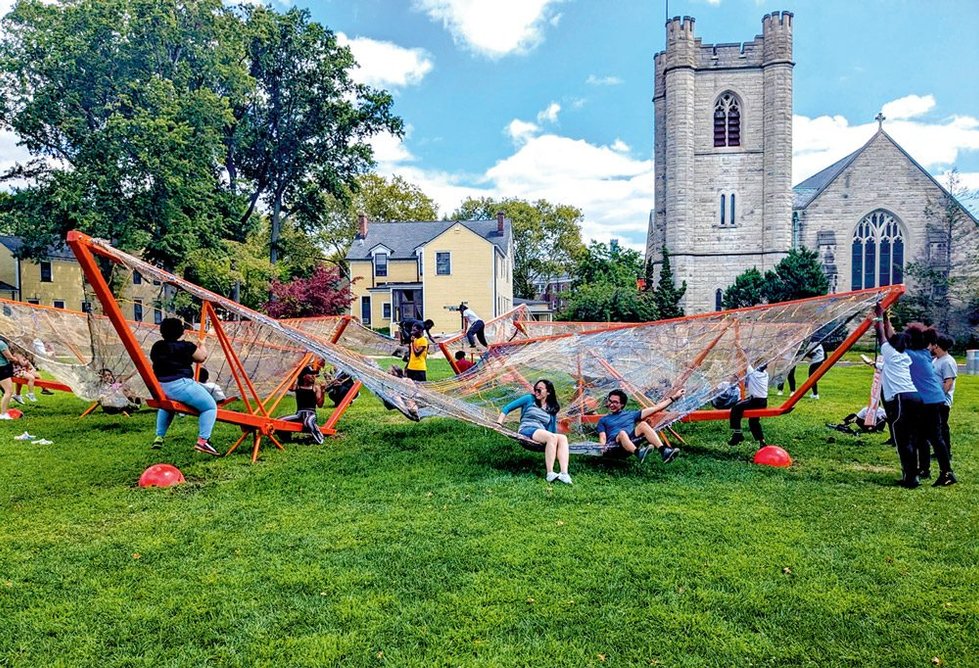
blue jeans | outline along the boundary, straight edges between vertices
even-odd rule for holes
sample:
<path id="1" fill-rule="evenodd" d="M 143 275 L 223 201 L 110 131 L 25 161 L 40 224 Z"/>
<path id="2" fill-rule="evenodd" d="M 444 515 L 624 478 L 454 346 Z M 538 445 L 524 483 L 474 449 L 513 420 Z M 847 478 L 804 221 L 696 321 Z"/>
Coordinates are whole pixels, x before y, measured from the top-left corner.
<path id="1" fill-rule="evenodd" d="M 206 439 L 210 438 L 216 419 L 217 406 L 213 396 L 199 383 L 187 377 L 173 381 L 161 383 L 161 387 L 168 398 L 185 404 L 199 411 L 199 437 Z M 160 409 L 157 414 L 156 433 L 157 437 L 164 437 L 174 417 L 174 413 Z"/>

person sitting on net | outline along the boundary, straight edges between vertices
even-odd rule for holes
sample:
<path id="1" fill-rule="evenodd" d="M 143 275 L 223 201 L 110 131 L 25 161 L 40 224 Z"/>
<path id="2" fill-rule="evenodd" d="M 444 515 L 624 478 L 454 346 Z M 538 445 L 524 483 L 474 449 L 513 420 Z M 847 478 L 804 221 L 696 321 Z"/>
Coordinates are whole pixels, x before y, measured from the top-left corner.
<path id="1" fill-rule="evenodd" d="M 454 354 L 455 361 L 455 365 L 457 369 L 457 373 L 461 375 L 467 371 L 475 365 L 472 361 L 468 360 L 465 351 L 459 350 Z"/>
<path id="2" fill-rule="evenodd" d="M 336 370 L 332 378 L 323 386 L 327 397 L 332 401 L 334 406 L 338 406 L 350 391 L 353 387 L 355 381 L 347 374 L 341 371 Z M 351 401 L 351 404 L 359 394 L 359 390 Z"/>
<path id="3" fill-rule="evenodd" d="M 213 397 L 201 384 L 194 380 L 193 363 L 203 363 L 209 355 L 204 346 L 181 340 L 185 330 L 184 322 L 177 318 L 165 318 L 160 324 L 161 340 L 153 344 L 150 354 L 154 373 L 166 397 L 191 407 L 199 412 L 199 434 L 194 450 L 214 456 L 221 454 L 208 442 L 217 418 L 217 406 Z M 156 435 L 152 448 L 163 447 L 164 438 L 176 413 L 159 408 L 157 415 Z"/>
<path id="4" fill-rule="evenodd" d="M 559 481 L 565 484 L 572 485 L 572 479 L 568 473 L 569 457 L 569 443 L 566 435 L 558 433 L 556 417 L 560 410 L 560 406 L 552 380 L 540 379 L 533 385 L 533 393 L 521 396 L 503 407 L 497 419 L 497 424 L 502 425 L 507 414 L 519 408 L 521 411 L 518 432 L 522 437 L 544 445 L 546 474 L 545 478 L 547 482 Z M 556 458 L 560 468 L 559 474 L 553 470 Z"/>
<path id="5" fill-rule="evenodd" d="M 762 364 L 757 369 L 748 364 L 747 369 L 747 374 L 745 378 L 746 392 L 746 397 L 734 405 L 730 412 L 730 426 L 733 432 L 728 445 L 736 446 L 745 440 L 741 428 L 741 423 L 745 410 L 766 408 L 769 384 L 769 375 L 766 370 L 768 364 Z M 766 445 L 760 419 L 752 416 L 749 420 L 749 428 L 760 449 Z"/>
<path id="6" fill-rule="evenodd" d="M 217 383 L 209 382 L 209 372 L 205 367 L 201 367 L 198 372 L 198 381 L 211 395 L 219 406 L 228 399 L 227 398 L 222 388 Z"/>
<path id="7" fill-rule="evenodd" d="M 314 367 L 306 366 L 301 370 L 293 387 L 295 394 L 297 410 L 294 414 L 280 418 L 282 421 L 302 423 L 306 433 L 310 434 L 317 444 L 323 444 L 324 436 L 318 427 L 316 409 L 324 405 L 324 398 L 323 387 L 316 382 L 318 373 Z"/>
<path id="8" fill-rule="evenodd" d="M 864 433 L 868 433 L 883 432 L 887 427 L 886 413 L 881 405 L 877 407 L 870 425 L 866 425 L 866 417 L 869 411 L 867 405 L 855 413 L 851 413 L 845 417 L 840 424 L 827 423 L 827 427 L 846 433 L 853 435 Z"/>
<path id="9" fill-rule="evenodd" d="M 29 356 L 22 353 L 14 363 L 14 377 L 26 381 L 27 388 L 26 397 L 30 402 L 36 402 L 37 400 L 34 390 L 35 388 L 35 382 L 41 378 Z M 20 394 L 13 394 L 12 400 L 23 405 L 24 401 Z M 21 385 L 18 383 L 18 391 Z"/>
<path id="10" fill-rule="evenodd" d="M 686 390 L 682 389 L 653 406 L 637 410 L 623 411 L 628 399 L 625 392 L 619 389 L 615 389 L 608 393 L 606 402 L 609 412 L 598 421 L 597 428 L 600 446 L 605 446 L 609 439 L 623 448 L 627 453 L 636 455 L 640 463 L 644 461 L 650 449 L 658 450 L 664 463 L 672 461 L 679 453 L 679 449 L 664 445 L 651 425 L 645 419 L 667 408 L 684 396 Z M 632 438 L 644 438 L 650 445 L 638 449 Z"/>

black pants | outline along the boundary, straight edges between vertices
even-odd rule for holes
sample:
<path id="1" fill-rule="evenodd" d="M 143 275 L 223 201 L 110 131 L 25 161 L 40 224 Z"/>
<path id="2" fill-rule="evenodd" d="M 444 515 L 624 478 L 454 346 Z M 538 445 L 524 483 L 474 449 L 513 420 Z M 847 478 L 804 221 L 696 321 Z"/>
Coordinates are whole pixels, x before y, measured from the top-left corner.
<path id="1" fill-rule="evenodd" d="M 794 393 L 796 388 L 795 371 L 795 366 L 793 366 L 788 373 L 783 381 L 778 383 L 777 386 L 778 391 L 782 391 L 785 384 L 785 380 L 787 380 L 789 385 L 790 393 Z"/>
<path id="2" fill-rule="evenodd" d="M 942 432 L 942 436 L 947 448 L 949 455 L 950 461 L 952 457 L 951 447 L 949 421 L 950 413 L 950 406 L 943 404 L 940 410 Z"/>
<path id="3" fill-rule="evenodd" d="M 950 456 L 948 447 L 943 437 L 942 418 L 942 411 L 945 407 L 944 403 L 921 404 L 920 417 L 916 422 L 913 436 L 915 449 L 917 457 L 917 465 L 919 470 L 930 470 L 931 450 L 934 447 L 935 457 L 939 461 L 940 472 L 944 473 L 951 471 Z"/>
<path id="4" fill-rule="evenodd" d="M 427 382 L 427 370 L 419 370 L 405 369 L 405 377 L 417 382 Z"/>
<path id="5" fill-rule="evenodd" d="M 822 362 L 811 363 L 809 367 L 808 376 L 812 376 L 815 370 L 819 368 L 822 364 Z M 818 395 L 818 383 L 813 383 L 811 390 L 814 395 Z"/>
<path id="6" fill-rule="evenodd" d="M 891 428 L 891 433 L 900 459 L 903 476 L 907 479 L 915 477 L 918 471 L 918 459 L 916 455 L 914 443 L 914 435 L 915 425 L 920 422 L 923 405 L 919 396 L 915 393 L 898 393 L 890 400 L 885 400 L 884 405 Z"/>
<path id="7" fill-rule="evenodd" d="M 484 347 L 488 347 L 484 332 L 485 324 L 483 320 L 476 320 L 468 330 L 466 335 L 469 342 L 470 346 L 475 346 L 475 340 L 478 340 Z"/>
<path id="8" fill-rule="evenodd" d="M 737 403 L 731 410 L 730 415 L 730 425 L 732 429 L 740 431 L 743 415 L 746 410 L 767 407 L 767 398 L 749 397 Z M 764 442 L 763 432 L 761 426 L 760 419 L 756 417 L 751 417 L 748 421 L 749 428 L 752 435 L 758 442 Z"/>

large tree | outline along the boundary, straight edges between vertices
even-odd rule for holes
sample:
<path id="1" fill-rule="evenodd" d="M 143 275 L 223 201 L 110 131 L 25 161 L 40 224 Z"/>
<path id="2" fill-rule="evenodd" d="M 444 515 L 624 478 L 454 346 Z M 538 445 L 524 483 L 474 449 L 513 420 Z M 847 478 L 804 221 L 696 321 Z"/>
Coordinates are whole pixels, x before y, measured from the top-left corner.
<path id="1" fill-rule="evenodd" d="M 793 248 L 773 269 L 765 272 L 763 291 L 763 295 L 768 304 L 824 295 L 829 292 L 829 282 L 819 262 L 818 252 L 805 248 Z"/>
<path id="2" fill-rule="evenodd" d="M 663 319 L 682 317 L 685 313 L 680 304 L 688 286 L 684 280 L 678 288 L 675 282 L 670 260 L 670 256 L 666 245 L 661 248 L 662 262 L 657 285 L 652 294 L 656 307 L 658 318 Z"/>
<path id="3" fill-rule="evenodd" d="M 223 132 L 232 119 L 228 99 L 238 95 L 248 81 L 234 19 L 219 0 L 189 0 L 177 4 L 152 0 L 68 0 L 59 3 L 20 0 L 3 20 L 0 54 L 0 125 L 14 132 L 34 158 L 3 175 L 21 184 L 4 203 L 5 225 L 24 239 L 26 255 L 41 256 L 48 245 L 61 242 L 69 229 L 80 229 L 127 249 L 140 249 L 148 258 L 172 269 L 193 248 L 216 245 L 221 236 L 237 234 L 234 197 L 218 184 Z"/>
<path id="4" fill-rule="evenodd" d="M 515 296 L 529 299 L 535 297 L 534 276 L 557 277 L 570 272 L 584 248 L 581 238 L 580 224 L 583 218 L 581 210 L 569 205 L 553 204 L 545 200 L 538 200 L 532 203 L 516 198 L 508 198 L 500 200 L 485 197 L 466 199 L 450 218 L 456 220 L 470 220 L 493 219 L 500 210 L 512 221 L 515 252 L 513 278 Z"/>
<path id="5" fill-rule="evenodd" d="M 353 82 L 349 73 L 356 63 L 349 49 L 338 44 L 335 34 L 311 20 L 308 10 L 291 9 L 283 15 L 263 6 L 244 8 L 250 73 L 257 87 L 236 112 L 236 121 L 227 138 L 226 169 L 234 192 L 248 192 L 248 205 L 241 218 L 247 222 L 261 200 L 268 208 L 270 220 L 270 260 L 277 262 L 282 225 L 294 213 L 300 214 L 300 226 L 317 228 L 323 221 L 315 212 L 325 194 L 345 202 L 356 187 L 356 178 L 374 164 L 369 138 L 387 132 L 401 137 L 403 121 L 392 113 L 393 100 L 389 93 Z"/>
<path id="6" fill-rule="evenodd" d="M 723 309 L 734 309 L 753 306 L 763 302 L 765 281 L 764 276 L 756 267 L 752 267 L 736 277 L 735 282 L 724 290 L 722 301 Z"/>
<path id="7" fill-rule="evenodd" d="M 594 241 L 579 256 L 573 272 L 573 288 L 568 295 L 567 302 L 559 317 L 565 320 L 592 321 L 642 322 L 658 319 L 658 313 L 654 295 L 656 291 L 640 291 L 637 286 L 637 280 L 644 275 L 645 266 L 641 253 L 622 246 L 615 239 L 608 244 Z"/>

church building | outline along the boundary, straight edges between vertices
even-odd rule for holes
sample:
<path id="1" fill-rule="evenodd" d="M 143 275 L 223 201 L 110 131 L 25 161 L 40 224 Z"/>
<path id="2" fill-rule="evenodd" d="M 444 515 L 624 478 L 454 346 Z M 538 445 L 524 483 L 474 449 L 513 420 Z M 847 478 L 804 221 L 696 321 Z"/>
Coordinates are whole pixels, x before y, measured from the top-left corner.
<path id="1" fill-rule="evenodd" d="M 646 255 L 659 265 L 663 245 L 668 249 L 677 281 L 688 283 L 683 306 L 687 315 L 721 309 L 721 294 L 740 274 L 754 266 L 763 273 L 778 263 L 793 246 L 817 250 L 833 293 L 904 282 L 904 271 L 911 260 L 941 257 L 946 251 L 925 210 L 949 196 L 945 189 L 885 132 L 881 115 L 877 132 L 861 148 L 792 188 L 792 12 L 775 12 L 762 18 L 762 34 L 747 43 L 704 45 L 694 35 L 694 18 L 679 16 L 667 22 L 667 49 L 655 55 L 655 208 L 651 214 Z"/>

